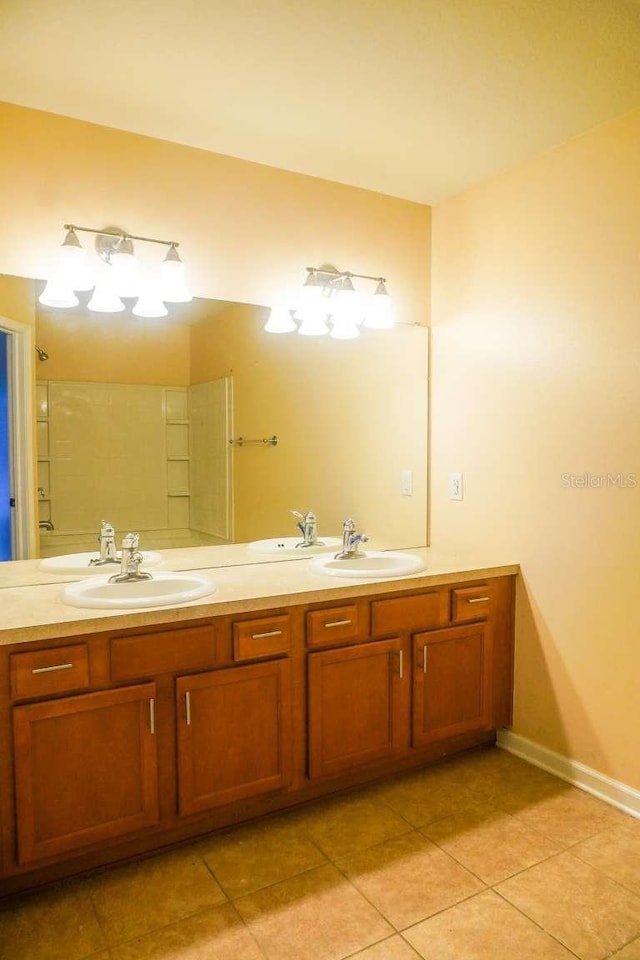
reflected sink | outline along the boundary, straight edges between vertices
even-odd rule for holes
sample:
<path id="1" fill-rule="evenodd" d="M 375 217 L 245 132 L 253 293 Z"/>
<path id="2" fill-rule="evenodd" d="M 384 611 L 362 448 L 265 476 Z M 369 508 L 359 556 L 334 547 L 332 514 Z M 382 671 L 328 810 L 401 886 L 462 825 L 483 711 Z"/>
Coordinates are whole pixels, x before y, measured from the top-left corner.
<path id="1" fill-rule="evenodd" d="M 87 552 L 44 558 L 39 562 L 39 569 L 53 573 L 64 575 L 81 575 L 88 576 L 112 574 L 120 572 L 120 562 L 103 565 L 90 565 L 89 560 L 98 559 L 99 554 L 95 552 Z M 141 566 L 143 570 L 157 566 L 163 561 L 160 553 L 148 551 L 142 551 L 143 560 Z"/>
<path id="2" fill-rule="evenodd" d="M 334 555 L 327 555 L 315 557 L 311 562 L 312 570 L 323 575 L 339 577 L 356 578 L 380 578 L 406 575 L 416 573 L 426 569 L 426 564 L 423 559 L 415 555 L 400 552 L 384 551 L 369 551 L 360 556 L 352 559 L 342 560 L 335 559 Z"/>
<path id="3" fill-rule="evenodd" d="M 215 591 L 215 585 L 206 577 L 198 573 L 161 572 L 154 574 L 153 579 L 121 583 L 108 583 L 109 576 L 95 577 L 70 584 L 65 587 L 62 598 L 65 603 L 76 607 L 89 608 L 114 609 L 152 607 L 191 601 L 209 595 Z"/>
<path id="4" fill-rule="evenodd" d="M 310 547 L 295 547 L 302 541 L 300 536 L 295 537 L 272 538 L 255 541 L 248 544 L 248 549 L 257 553 L 273 555 L 279 555 L 285 557 L 298 557 L 302 558 L 325 552 L 329 550 L 336 550 L 342 546 L 342 537 L 320 537 L 318 545 Z"/>

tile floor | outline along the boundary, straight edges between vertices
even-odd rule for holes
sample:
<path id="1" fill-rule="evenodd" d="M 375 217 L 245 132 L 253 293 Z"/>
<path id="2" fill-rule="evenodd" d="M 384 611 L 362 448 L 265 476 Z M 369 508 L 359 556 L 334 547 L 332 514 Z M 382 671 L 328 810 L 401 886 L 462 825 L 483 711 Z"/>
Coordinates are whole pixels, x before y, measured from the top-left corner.
<path id="1" fill-rule="evenodd" d="M 0 959 L 5 960 L 318 960 L 570 960 L 640 960 L 640 822 L 496 748 L 478 752 L 243 827 L 133 865 L 59 884 L 45 891 L 0 902 Z"/>

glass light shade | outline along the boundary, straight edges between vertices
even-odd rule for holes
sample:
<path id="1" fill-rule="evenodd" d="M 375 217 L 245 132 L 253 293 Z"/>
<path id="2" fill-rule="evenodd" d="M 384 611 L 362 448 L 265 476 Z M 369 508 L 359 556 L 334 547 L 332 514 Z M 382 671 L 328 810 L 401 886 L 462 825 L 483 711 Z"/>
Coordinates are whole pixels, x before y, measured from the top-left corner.
<path id="1" fill-rule="evenodd" d="M 361 299 L 359 294 L 354 287 L 350 277 L 345 277 L 340 287 L 336 292 L 331 304 L 331 312 L 334 318 L 334 322 L 338 322 L 343 321 L 352 324 L 358 323 L 362 318 Z"/>
<path id="2" fill-rule="evenodd" d="M 364 322 L 365 326 L 372 329 L 391 329 L 394 325 L 394 321 L 392 313 L 392 300 L 386 289 L 384 282 L 380 281 L 374 293 L 368 300 Z"/>
<path id="3" fill-rule="evenodd" d="M 264 328 L 265 332 L 276 333 L 286 333 L 295 331 L 297 326 L 292 316 L 292 311 L 281 307 L 272 307 L 269 318 Z"/>
<path id="4" fill-rule="evenodd" d="M 296 310 L 299 314 L 305 313 L 309 310 L 319 309 L 322 301 L 324 288 L 315 274 L 309 274 L 304 284 L 300 289 L 297 299 Z"/>
<path id="5" fill-rule="evenodd" d="M 110 259 L 111 283 L 114 292 L 120 297 L 133 297 L 138 296 L 140 289 L 140 281 L 138 275 L 138 267 L 133 253 L 126 250 L 115 252 Z"/>
<path id="6" fill-rule="evenodd" d="M 299 312 L 298 316 L 302 321 L 298 329 L 299 334 L 305 336 L 321 336 L 327 334 L 329 331 L 326 320 L 326 314 L 318 310 L 310 310 L 303 314 Z"/>
<path id="7" fill-rule="evenodd" d="M 136 316 L 146 318 L 161 318 L 168 316 L 168 311 L 164 303 L 160 298 L 159 293 L 147 290 L 141 294 L 133 308 L 132 313 Z"/>
<path id="8" fill-rule="evenodd" d="M 162 284 L 161 297 L 163 301 L 173 303 L 189 302 L 193 299 L 186 283 L 184 266 L 175 247 L 171 246 L 162 264 Z"/>
<path id="9" fill-rule="evenodd" d="M 70 308 L 78 305 L 79 301 L 72 288 L 64 284 L 55 278 L 46 282 L 45 288 L 38 299 L 40 303 L 46 306 L 57 308 Z"/>
<path id="10" fill-rule="evenodd" d="M 93 293 L 87 305 L 88 309 L 94 312 L 107 313 L 118 313 L 124 311 L 125 306 L 113 288 L 110 282 L 103 280 L 98 280 Z"/>
<path id="11" fill-rule="evenodd" d="M 332 327 L 330 334 L 331 338 L 342 340 L 354 339 L 360 336 L 360 332 L 355 322 L 344 319 L 335 321 Z"/>
<path id="12" fill-rule="evenodd" d="M 86 251 L 78 244 L 67 243 L 66 239 L 59 252 L 55 275 L 62 283 L 67 285 L 76 291 L 87 291 L 93 288 L 95 281 L 92 276 L 87 263 Z"/>

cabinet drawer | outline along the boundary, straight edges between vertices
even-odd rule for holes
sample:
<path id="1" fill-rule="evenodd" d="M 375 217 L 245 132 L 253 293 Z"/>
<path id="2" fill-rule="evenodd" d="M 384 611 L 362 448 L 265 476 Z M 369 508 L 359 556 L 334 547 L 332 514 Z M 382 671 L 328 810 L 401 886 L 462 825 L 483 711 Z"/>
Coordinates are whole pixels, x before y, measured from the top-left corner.
<path id="1" fill-rule="evenodd" d="M 394 598 L 372 602 L 372 636 L 377 636 L 404 631 L 412 632 L 417 630 L 440 626 L 448 622 L 448 590 L 405 597 Z"/>
<path id="2" fill-rule="evenodd" d="M 452 621 L 456 623 L 489 618 L 493 612 L 494 600 L 493 587 L 484 585 L 465 588 L 452 589 Z"/>
<path id="3" fill-rule="evenodd" d="M 197 627 L 111 638 L 111 679 L 117 681 L 148 677 L 169 673 L 176 673 L 213 668 L 216 662 L 215 639 L 215 629 L 212 623 Z"/>
<path id="4" fill-rule="evenodd" d="M 290 648 L 290 623 L 288 615 L 282 615 L 269 618 L 262 618 L 254 620 L 237 622 L 233 624 L 233 656 L 235 661 L 245 661 L 287 654 Z"/>
<path id="5" fill-rule="evenodd" d="M 83 643 L 43 650 L 12 654 L 10 658 L 11 689 L 13 698 L 29 698 L 85 689 L 89 688 L 89 666 L 87 645 Z"/>
<path id="6" fill-rule="evenodd" d="M 323 647 L 346 641 L 354 640 L 359 637 L 359 630 L 358 609 L 357 605 L 351 605 L 340 607 L 320 610 L 307 613 L 307 642 L 309 647 Z"/>

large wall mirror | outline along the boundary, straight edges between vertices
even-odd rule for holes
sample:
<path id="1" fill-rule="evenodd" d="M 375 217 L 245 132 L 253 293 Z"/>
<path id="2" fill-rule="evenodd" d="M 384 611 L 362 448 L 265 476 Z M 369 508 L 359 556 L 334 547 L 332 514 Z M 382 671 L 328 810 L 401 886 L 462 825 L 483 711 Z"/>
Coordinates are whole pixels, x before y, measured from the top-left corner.
<path id="1" fill-rule="evenodd" d="M 82 304 L 71 310 L 54 310 L 37 305 L 38 284 L 34 283 L 37 401 L 36 422 L 40 554 L 44 556 L 94 548 L 101 519 L 113 523 L 119 535 L 133 528 L 141 533 L 141 546 L 151 549 L 242 542 L 297 534 L 292 510 L 316 512 L 320 535 L 340 535 L 343 519 L 352 515 L 375 548 L 424 546 L 427 538 L 427 432 L 428 338 L 425 326 L 401 325 L 389 331 L 366 330 L 353 342 L 265 333 L 266 307 L 204 300 L 172 307 L 169 319 L 153 320 L 88 312 Z M 0 303 L 0 315 L 7 315 L 8 305 Z"/>

